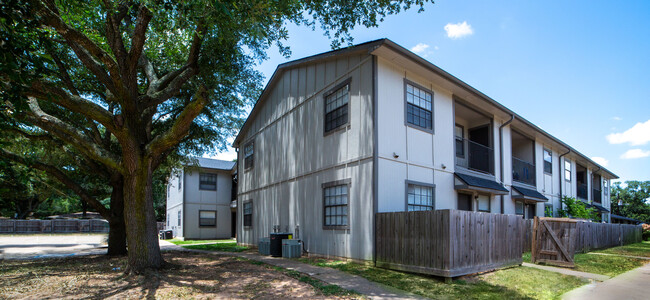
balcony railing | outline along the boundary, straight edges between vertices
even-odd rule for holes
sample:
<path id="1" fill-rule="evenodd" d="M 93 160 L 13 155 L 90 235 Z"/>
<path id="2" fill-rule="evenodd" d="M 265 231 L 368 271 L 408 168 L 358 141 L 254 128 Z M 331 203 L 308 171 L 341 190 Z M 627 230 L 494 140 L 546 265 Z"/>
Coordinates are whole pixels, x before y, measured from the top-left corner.
<path id="1" fill-rule="evenodd" d="M 593 202 L 600 203 L 601 203 L 601 190 L 596 189 L 592 189 L 592 194 Z"/>
<path id="2" fill-rule="evenodd" d="M 483 145 L 466 139 L 461 140 L 456 138 L 456 147 L 460 147 L 462 143 L 463 151 L 456 151 L 456 165 L 469 169 L 487 173 L 494 174 L 494 152 L 492 148 Z"/>
<path id="3" fill-rule="evenodd" d="M 536 179 L 535 164 L 513 157 L 512 160 L 513 180 L 519 182 L 531 185 L 536 185 Z"/>
<path id="4" fill-rule="evenodd" d="M 586 183 L 578 183 L 577 188 L 577 197 L 581 199 L 587 200 L 588 198 L 588 187 Z"/>

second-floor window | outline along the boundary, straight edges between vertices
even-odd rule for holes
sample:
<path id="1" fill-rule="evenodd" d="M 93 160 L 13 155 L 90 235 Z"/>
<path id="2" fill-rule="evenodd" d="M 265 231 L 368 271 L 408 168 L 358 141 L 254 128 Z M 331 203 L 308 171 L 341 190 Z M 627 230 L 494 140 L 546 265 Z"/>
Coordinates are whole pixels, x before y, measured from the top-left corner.
<path id="1" fill-rule="evenodd" d="M 544 172 L 547 173 L 552 174 L 552 154 L 551 150 L 545 149 L 543 150 L 544 168 Z"/>
<path id="2" fill-rule="evenodd" d="M 343 86 L 339 87 L 325 95 L 325 133 L 332 131 L 348 123 L 348 113 L 349 91 L 349 83 L 345 83 Z"/>
<path id="3" fill-rule="evenodd" d="M 254 144 L 255 143 L 251 142 L 245 146 L 244 149 L 244 169 L 249 169 L 253 167 L 254 165 Z"/>
<path id="4" fill-rule="evenodd" d="M 406 83 L 406 120 L 408 124 L 429 131 L 433 130 L 432 99 L 432 93 L 407 82 Z"/>
<path id="5" fill-rule="evenodd" d="M 565 180 L 567 181 L 571 181 L 571 162 L 569 160 L 565 160 Z"/>
<path id="6" fill-rule="evenodd" d="M 217 176 L 216 174 L 204 173 L 200 173 L 200 182 L 199 189 L 202 190 L 210 190 L 215 191 L 217 188 Z"/>
<path id="7" fill-rule="evenodd" d="M 463 158 L 465 157 L 464 145 L 463 141 L 464 137 L 464 128 L 460 125 L 456 124 L 454 134 L 455 132 L 455 147 L 456 157 Z"/>

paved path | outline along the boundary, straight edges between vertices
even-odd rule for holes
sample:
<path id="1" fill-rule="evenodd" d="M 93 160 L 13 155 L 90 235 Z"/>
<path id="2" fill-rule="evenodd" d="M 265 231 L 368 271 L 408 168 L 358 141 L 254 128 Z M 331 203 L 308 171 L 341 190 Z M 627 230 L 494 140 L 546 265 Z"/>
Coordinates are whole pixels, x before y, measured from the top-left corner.
<path id="1" fill-rule="evenodd" d="M 587 299 L 591 300 L 612 299 L 650 299 L 650 264 L 645 264 L 644 266 L 627 272 L 600 283 L 592 284 L 587 285 L 571 291 L 563 295 L 561 299 Z"/>
<path id="2" fill-rule="evenodd" d="M 105 254 L 107 250 L 105 240 L 107 235 L 103 234 L 23 234 L 19 235 L 0 235 L 0 259 L 34 259 L 82 255 Z"/>
<path id="3" fill-rule="evenodd" d="M 609 276 L 584 272 L 581 272 L 568 269 L 534 264 L 524 262 L 522 265 L 524 266 L 550 271 L 573 276 L 580 277 L 600 281 L 604 281 L 610 278 Z"/>
<path id="4" fill-rule="evenodd" d="M 590 252 L 586 254 L 595 255 L 614 256 L 624 257 L 629 258 L 641 259 L 646 260 L 650 260 L 650 258 L 648 257 L 635 256 L 616 254 L 600 253 L 594 252 Z"/>
<path id="5" fill-rule="evenodd" d="M 268 264 L 303 273 L 326 283 L 336 285 L 349 290 L 353 290 L 372 299 L 424 299 L 424 298 L 390 287 L 373 282 L 359 276 L 349 274 L 335 269 L 310 265 L 295 260 L 265 256 L 253 253 L 244 253 L 209 251 L 188 249 L 175 245 L 173 246 L 168 246 L 167 250 L 174 250 L 196 252 L 215 255 L 221 255 L 243 257 L 251 260 L 263 262 Z M 161 241 L 161 247 L 166 243 L 170 243 L 165 241 Z"/>

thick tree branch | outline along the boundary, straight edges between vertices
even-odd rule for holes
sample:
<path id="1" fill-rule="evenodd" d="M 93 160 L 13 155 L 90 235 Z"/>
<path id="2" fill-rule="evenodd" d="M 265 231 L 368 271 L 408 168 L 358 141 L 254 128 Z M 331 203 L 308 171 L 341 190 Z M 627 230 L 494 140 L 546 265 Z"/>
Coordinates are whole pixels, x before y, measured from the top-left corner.
<path id="1" fill-rule="evenodd" d="M 101 215 L 107 218 L 110 215 L 110 211 L 103 205 L 93 197 L 82 187 L 71 179 L 63 172 L 56 167 L 36 161 L 32 161 L 8 151 L 5 149 L 0 149 L 0 156 L 29 167 L 43 171 L 50 176 L 55 178 L 75 193 L 84 201 L 94 208 Z"/>
<path id="2" fill-rule="evenodd" d="M 31 134 L 17 128 L 12 127 L 10 128 L 3 129 L 7 131 L 16 133 L 28 139 L 35 141 L 50 141 L 57 142 L 59 141 L 52 136 L 53 135 L 47 134 Z"/>
<path id="3" fill-rule="evenodd" d="M 145 34 L 152 16 L 151 12 L 144 5 L 140 5 L 138 16 L 131 42 L 131 46 L 130 50 L 128 54 L 129 65 L 131 66 L 136 66 L 141 55 L 143 50 L 146 38 Z M 133 67 L 133 73 L 137 68 Z"/>

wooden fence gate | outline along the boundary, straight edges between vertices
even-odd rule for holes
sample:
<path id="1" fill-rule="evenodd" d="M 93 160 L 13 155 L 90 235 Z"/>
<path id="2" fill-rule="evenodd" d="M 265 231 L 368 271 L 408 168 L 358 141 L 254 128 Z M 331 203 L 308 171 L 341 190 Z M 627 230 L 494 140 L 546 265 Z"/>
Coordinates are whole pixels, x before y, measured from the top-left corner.
<path id="1" fill-rule="evenodd" d="M 542 263 L 566 267 L 574 267 L 574 256 L 579 233 L 576 219 L 558 218 L 534 217 L 533 232 L 531 251 L 531 259 L 532 263 Z"/>

